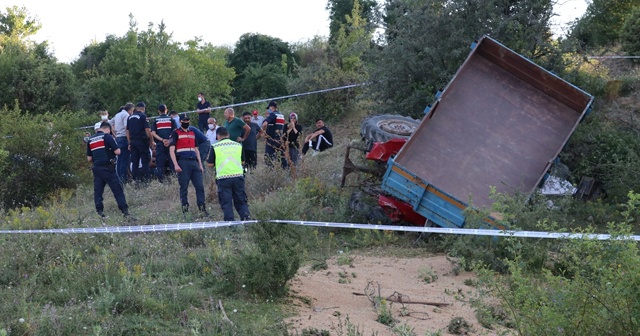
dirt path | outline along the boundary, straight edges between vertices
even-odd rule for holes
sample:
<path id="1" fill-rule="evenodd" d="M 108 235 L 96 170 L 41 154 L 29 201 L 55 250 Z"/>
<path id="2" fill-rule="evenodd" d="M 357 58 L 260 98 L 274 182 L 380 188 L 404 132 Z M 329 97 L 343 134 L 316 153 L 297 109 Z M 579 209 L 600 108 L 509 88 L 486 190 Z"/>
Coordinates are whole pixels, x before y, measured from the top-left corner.
<path id="1" fill-rule="evenodd" d="M 446 327 L 454 317 L 461 317 L 470 324 L 472 330 L 468 335 L 498 335 L 497 331 L 485 329 L 479 324 L 469 300 L 476 296 L 476 288 L 472 286 L 474 282 L 474 273 L 465 272 L 455 275 L 452 263 L 444 256 L 413 258 L 380 257 L 357 255 L 343 255 L 327 260 L 327 269 L 312 270 L 312 266 L 302 267 L 292 282 L 292 292 L 296 297 L 295 304 L 298 314 L 288 319 L 293 334 L 299 333 L 308 328 L 314 328 L 319 331 L 326 330 L 332 335 L 347 335 L 345 321 L 347 315 L 352 325 L 357 326 L 362 335 L 367 336 L 377 333 L 378 336 L 394 335 L 390 327 L 376 321 L 378 315 L 371 300 L 364 294 L 367 284 L 378 297 L 378 288 L 381 297 L 386 298 L 396 293 L 395 298 L 401 295 L 404 300 L 434 303 L 432 304 L 406 304 L 390 302 L 392 317 L 397 320 L 396 325 L 406 325 L 412 328 L 416 335 L 437 335 L 440 330 L 442 335 L 449 334 Z M 433 279 L 431 283 L 425 282 L 424 277 Z"/>

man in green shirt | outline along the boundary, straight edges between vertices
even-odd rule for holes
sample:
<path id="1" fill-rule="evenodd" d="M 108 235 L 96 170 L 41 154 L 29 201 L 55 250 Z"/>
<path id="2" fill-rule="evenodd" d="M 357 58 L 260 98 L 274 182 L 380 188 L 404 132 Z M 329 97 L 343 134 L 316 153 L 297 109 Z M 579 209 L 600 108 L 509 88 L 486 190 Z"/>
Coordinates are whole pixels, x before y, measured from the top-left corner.
<path id="1" fill-rule="evenodd" d="M 225 123 L 224 126 L 227 130 L 229 134 L 229 139 L 237 142 L 242 143 L 249 135 L 251 128 L 241 119 L 235 117 L 233 108 L 227 108 L 224 112 Z"/>

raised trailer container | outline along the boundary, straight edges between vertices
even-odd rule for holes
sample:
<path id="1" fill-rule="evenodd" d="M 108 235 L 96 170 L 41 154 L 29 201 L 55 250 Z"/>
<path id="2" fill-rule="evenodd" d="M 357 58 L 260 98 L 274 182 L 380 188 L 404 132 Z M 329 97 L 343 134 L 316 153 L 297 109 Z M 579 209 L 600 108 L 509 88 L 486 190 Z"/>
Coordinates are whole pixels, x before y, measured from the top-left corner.
<path id="1" fill-rule="evenodd" d="M 594 97 L 546 70 L 494 40 L 486 36 L 473 46 L 471 53 L 432 106 L 425 111 L 427 115 L 395 157 L 389 160 L 381 188 L 392 196 L 411 205 L 414 211 L 441 227 L 464 227 L 465 221 L 464 210 L 470 205 L 478 209 L 491 207 L 490 191 L 493 186 L 499 193 L 514 194 L 518 192 L 530 194 L 542 183 L 552 164 L 580 122 L 590 109 Z M 488 219 L 489 224 L 498 227 L 492 220 Z"/>

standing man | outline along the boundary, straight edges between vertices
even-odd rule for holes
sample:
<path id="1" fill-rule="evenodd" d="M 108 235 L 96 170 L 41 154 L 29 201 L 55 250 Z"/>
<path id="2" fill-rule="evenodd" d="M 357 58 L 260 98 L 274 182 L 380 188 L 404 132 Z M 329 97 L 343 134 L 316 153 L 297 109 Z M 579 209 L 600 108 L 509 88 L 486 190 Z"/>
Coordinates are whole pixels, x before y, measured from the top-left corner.
<path id="1" fill-rule="evenodd" d="M 127 125 L 127 139 L 129 143 L 129 149 L 131 153 L 130 158 L 133 164 L 132 171 L 133 179 L 140 182 L 146 180 L 149 174 L 150 156 L 149 148 L 154 148 L 155 146 L 146 114 L 145 113 L 145 103 L 141 102 L 136 104 L 136 111 L 128 118 Z M 143 166 L 140 169 L 140 160 Z"/>
<path id="2" fill-rule="evenodd" d="M 164 181 L 165 168 L 168 160 L 172 171 L 174 170 L 173 163 L 170 159 L 169 150 L 169 146 L 172 133 L 178 127 L 174 123 L 172 118 L 167 113 L 167 109 L 166 105 L 162 104 L 158 106 L 158 111 L 159 115 L 152 124 L 151 131 L 152 136 L 155 141 L 156 151 L 156 175 L 161 183 Z"/>
<path id="3" fill-rule="evenodd" d="M 196 107 L 196 111 L 198 114 L 198 129 L 203 133 L 207 131 L 207 121 L 210 117 L 211 105 L 208 101 L 206 101 L 204 93 L 200 92 L 197 96 L 198 102 Z"/>
<path id="4" fill-rule="evenodd" d="M 176 172 L 177 172 L 180 189 L 180 196 L 183 214 L 189 212 L 188 193 L 189 180 L 193 184 L 196 194 L 197 205 L 203 216 L 209 216 L 205 204 L 205 200 L 203 178 L 203 168 L 200 154 L 196 146 L 196 137 L 194 131 L 189 127 L 190 121 L 190 117 L 186 114 L 180 117 L 181 126 L 172 133 L 170 145 L 170 155 Z"/>
<path id="5" fill-rule="evenodd" d="M 206 135 L 211 145 L 215 144 L 217 141 L 216 132 L 217 130 L 220 126 L 217 125 L 217 120 L 213 117 L 208 119 L 208 129 L 205 135 Z"/>
<path id="6" fill-rule="evenodd" d="M 305 155 L 309 148 L 313 149 L 313 153 L 312 156 L 316 155 L 316 154 L 332 147 L 333 145 L 333 139 L 331 131 L 326 127 L 322 118 L 316 118 L 316 129 L 313 133 L 308 135 L 305 139 L 305 143 L 302 150 L 302 155 Z"/>
<path id="7" fill-rule="evenodd" d="M 261 127 L 264 120 L 264 117 L 260 116 L 258 112 L 258 110 L 253 110 L 252 114 L 253 114 L 251 121 L 260 127 Z"/>
<path id="8" fill-rule="evenodd" d="M 268 104 L 269 116 L 263 121 L 262 128 L 266 135 L 265 160 L 267 166 L 272 167 L 275 161 L 280 160 L 283 168 L 286 168 L 286 159 L 284 158 L 281 137 L 283 135 L 283 131 L 285 120 L 283 115 L 278 110 L 276 101 L 272 101 Z"/>
<path id="9" fill-rule="evenodd" d="M 231 108 L 227 108 L 224 112 L 225 123 L 224 127 L 226 128 L 229 134 L 229 139 L 241 143 L 247 138 L 251 129 L 242 119 L 235 117 L 234 110 Z"/>
<path id="10" fill-rule="evenodd" d="M 229 133 L 226 128 L 222 127 L 217 130 L 217 136 L 218 142 L 212 146 L 213 150 L 207 161 L 208 166 L 215 166 L 215 172 L 216 182 L 218 189 L 219 202 L 223 212 L 225 221 L 234 221 L 233 207 L 239 214 L 241 220 L 251 220 L 248 204 L 248 199 L 244 190 L 245 179 L 242 164 L 242 145 L 229 139 Z"/>
<path id="11" fill-rule="evenodd" d="M 300 157 L 300 145 L 298 139 L 301 133 L 303 128 L 298 122 L 298 117 L 296 113 L 291 113 L 289 116 L 289 122 L 285 128 L 285 133 L 283 137 L 284 146 L 288 153 L 288 163 L 295 167 L 296 167 Z"/>
<path id="12" fill-rule="evenodd" d="M 110 135 L 111 131 L 111 125 L 107 122 L 103 122 L 97 130 L 95 134 L 89 138 L 86 154 L 88 162 L 93 162 L 92 170 L 94 177 L 94 202 L 97 213 L 103 218 L 107 217 L 104 213 L 103 197 L 104 187 L 108 184 L 113 193 L 117 203 L 118 207 L 125 217 L 129 217 L 128 207 L 123 190 L 123 187 L 115 171 L 115 156 L 121 154 L 120 150 L 114 138 Z"/>
<path id="13" fill-rule="evenodd" d="M 116 138 L 116 142 L 120 151 L 116 164 L 116 173 L 122 184 L 128 182 L 128 170 L 130 159 L 129 144 L 127 136 L 127 121 L 130 115 L 133 113 L 134 107 L 134 103 L 127 103 L 122 108 L 120 112 L 115 115 L 111 122 Z"/>
<path id="14" fill-rule="evenodd" d="M 252 121 L 251 113 L 245 112 L 243 115 L 243 119 L 246 124 L 250 127 L 250 132 L 247 138 L 242 142 L 242 146 L 245 163 L 246 167 L 250 169 L 255 169 L 257 165 L 257 141 L 261 136 L 261 128 L 257 124 Z"/>

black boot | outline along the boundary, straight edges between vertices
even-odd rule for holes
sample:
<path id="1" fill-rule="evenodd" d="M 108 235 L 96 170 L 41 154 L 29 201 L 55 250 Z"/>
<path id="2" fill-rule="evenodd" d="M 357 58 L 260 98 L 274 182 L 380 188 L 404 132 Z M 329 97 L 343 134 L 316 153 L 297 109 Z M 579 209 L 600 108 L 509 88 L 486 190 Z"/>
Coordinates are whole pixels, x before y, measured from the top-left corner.
<path id="1" fill-rule="evenodd" d="M 185 214 L 189 212 L 189 205 L 187 204 L 183 205 L 182 206 L 182 213 Z"/>
<path id="2" fill-rule="evenodd" d="M 201 212 L 203 216 L 204 217 L 208 217 L 210 216 L 206 209 L 206 206 L 204 205 L 199 205 L 198 207 Z"/>

